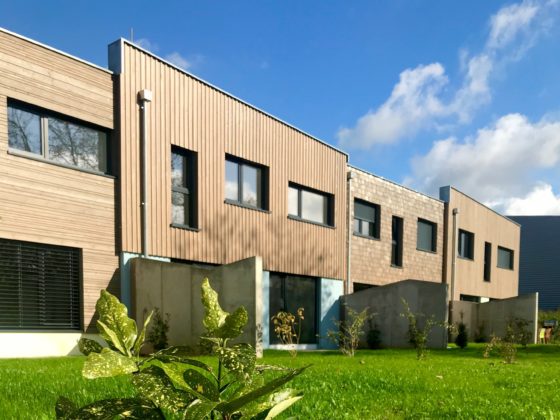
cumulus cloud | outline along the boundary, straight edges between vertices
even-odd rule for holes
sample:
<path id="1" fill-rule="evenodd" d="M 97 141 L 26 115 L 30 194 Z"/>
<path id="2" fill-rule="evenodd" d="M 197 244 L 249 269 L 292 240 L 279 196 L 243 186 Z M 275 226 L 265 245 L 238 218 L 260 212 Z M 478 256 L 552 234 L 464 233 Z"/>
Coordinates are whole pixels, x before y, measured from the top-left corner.
<path id="1" fill-rule="evenodd" d="M 188 70 L 195 66 L 203 61 L 203 56 L 197 54 L 186 57 L 180 53 L 176 51 L 170 53 L 163 56 L 163 59 L 180 68 L 184 70 Z M 146 38 L 141 38 L 134 41 L 135 44 L 142 48 L 155 54 L 159 52 L 160 48 L 158 44 Z"/>
<path id="2" fill-rule="evenodd" d="M 501 8 L 497 13 L 490 18 L 488 36 L 483 48 L 478 54 L 471 55 L 463 50 L 461 54 L 461 61 L 464 65 L 459 86 L 454 92 L 445 92 L 444 87 L 448 81 L 448 77 L 442 64 L 438 62 L 403 71 L 389 98 L 382 104 L 359 118 L 353 127 L 342 127 L 337 134 L 340 146 L 358 149 L 368 149 L 377 144 L 388 144 L 395 143 L 406 137 L 412 137 L 422 130 L 440 126 L 442 120 L 454 123 L 468 123 L 476 111 L 491 101 L 492 97 L 490 82 L 496 69 L 515 59 L 520 59 L 538 37 L 547 27 L 551 10 L 558 4 L 558 0 L 540 1 L 526 1 Z"/>
<path id="3" fill-rule="evenodd" d="M 185 70 L 189 69 L 192 65 L 188 60 L 179 53 L 177 52 L 172 52 L 172 53 L 165 56 L 164 59 L 174 65 Z"/>
<path id="4" fill-rule="evenodd" d="M 374 144 L 391 143 L 421 128 L 431 117 L 444 114 L 446 110 L 437 96 L 448 82 L 443 66 L 438 63 L 428 65 L 406 70 L 401 73 L 399 83 L 394 87 L 390 97 L 384 104 L 375 111 L 371 111 L 359 119 L 355 127 L 351 129 L 343 128 L 337 133 L 342 146 L 361 148 L 366 148 Z"/>
<path id="5" fill-rule="evenodd" d="M 504 213 L 510 215 L 560 215 L 560 194 L 555 194 L 551 185 L 546 183 L 538 183 L 525 197 L 519 198 L 510 198 L 504 206 Z"/>
<path id="6" fill-rule="evenodd" d="M 560 165 L 560 119 L 544 118 L 534 123 L 521 114 L 510 114 L 499 118 L 493 125 L 478 130 L 475 136 L 459 139 L 452 137 L 434 142 L 433 146 L 426 155 L 417 157 L 412 160 L 412 174 L 404 181 L 410 185 L 436 195 L 439 186 L 451 184 L 491 206 L 501 211 L 509 210 L 508 206 L 514 203 L 523 203 L 527 201 L 510 201 L 517 197 L 523 197 L 527 200 L 536 197 L 530 195 L 534 186 L 534 174 L 539 171 L 552 171 Z"/>
<path id="7" fill-rule="evenodd" d="M 159 50 L 159 46 L 155 43 L 146 38 L 141 38 L 133 42 L 135 43 L 135 44 L 144 49 L 153 53 L 155 53 Z"/>

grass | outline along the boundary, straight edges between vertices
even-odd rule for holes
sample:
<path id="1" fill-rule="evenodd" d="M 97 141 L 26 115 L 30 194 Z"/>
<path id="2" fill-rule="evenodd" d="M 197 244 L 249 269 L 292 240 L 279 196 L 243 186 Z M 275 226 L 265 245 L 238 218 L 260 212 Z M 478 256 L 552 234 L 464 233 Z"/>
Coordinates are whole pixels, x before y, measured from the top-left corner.
<path id="1" fill-rule="evenodd" d="M 427 360 L 417 361 L 413 350 L 359 351 L 353 359 L 334 352 L 300 352 L 294 360 L 285 352 L 267 351 L 263 362 L 293 367 L 313 364 L 304 374 L 294 380 L 291 386 L 304 391 L 305 397 L 289 410 L 283 418 L 294 416 L 300 419 L 363 419 L 490 418 L 549 419 L 558 418 L 560 410 L 560 346 L 531 346 L 527 350 L 519 349 L 517 363 L 510 365 L 502 364 L 499 358 L 482 359 L 483 346 L 471 345 L 465 350 L 456 349 L 431 351 Z M 84 358 L 78 357 L 24 360 L 0 360 L 0 418 L 53 418 L 56 399 L 60 395 L 66 395 L 81 405 L 99 399 L 115 396 L 130 396 L 134 393 L 127 378 L 84 380 L 80 373 Z"/>

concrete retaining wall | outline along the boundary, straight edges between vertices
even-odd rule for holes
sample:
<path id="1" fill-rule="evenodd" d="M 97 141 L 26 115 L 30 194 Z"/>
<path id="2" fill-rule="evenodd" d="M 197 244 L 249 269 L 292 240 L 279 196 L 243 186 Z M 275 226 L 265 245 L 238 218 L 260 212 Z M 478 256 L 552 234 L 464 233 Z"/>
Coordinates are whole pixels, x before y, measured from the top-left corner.
<path id="1" fill-rule="evenodd" d="M 408 303 L 412 312 L 422 314 L 428 317 L 434 314 L 435 320 L 441 323 L 446 322 L 448 309 L 446 303 L 447 285 L 415 280 L 407 280 L 384 286 L 371 288 L 342 297 L 343 304 L 342 311 L 346 311 L 346 306 L 360 311 L 367 307 L 371 312 L 376 313 L 375 322 L 381 333 L 382 345 L 388 347 L 410 347 L 408 340 L 408 321 L 399 314 L 404 313 L 404 307 L 401 298 L 405 299 Z M 434 327 L 429 337 L 428 348 L 445 348 L 447 344 L 447 333 L 443 327 Z M 419 324 L 422 328 L 424 317 L 418 317 Z"/>
<path id="2" fill-rule="evenodd" d="M 151 309 L 158 307 L 162 314 L 170 313 L 168 338 L 170 345 L 183 345 L 194 346 L 198 344 L 201 336 L 205 331 L 202 322 L 204 315 L 204 308 L 201 302 L 201 286 L 203 278 L 208 277 L 211 285 L 219 294 L 220 304 L 224 310 L 231 312 L 242 305 L 247 309 L 249 317 L 248 325 L 239 340 L 254 345 L 260 354 L 261 349 L 262 319 L 262 261 L 260 257 L 253 257 L 230 264 L 214 267 L 191 265 L 150 260 L 138 258 L 131 260 L 131 285 L 132 305 L 131 312 L 137 323 L 141 324 Z"/>
<path id="3" fill-rule="evenodd" d="M 470 339 L 474 340 L 478 329 L 483 328 L 484 335 L 488 338 L 493 334 L 497 336 L 503 337 L 505 333 L 508 322 L 515 318 L 519 318 L 529 321 L 528 328 L 533 335 L 533 342 L 537 343 L 538 311 L 538 293 L 532 293 L 516 297 L 482 303 L 459 301 L 453 301 L 453 313 L 452 317 L 454 322 L 460 322 L 462 313 L 462 319 L 468 329 Z"/>

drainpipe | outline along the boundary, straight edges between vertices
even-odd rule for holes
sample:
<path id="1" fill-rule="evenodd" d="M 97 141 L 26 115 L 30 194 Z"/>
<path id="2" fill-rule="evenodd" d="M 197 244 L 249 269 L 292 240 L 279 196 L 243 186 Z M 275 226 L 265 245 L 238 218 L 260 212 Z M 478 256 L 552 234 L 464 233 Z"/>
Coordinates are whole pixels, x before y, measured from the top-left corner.
<path id="1" fill-rule="evenodd" d="M 351 244 L 352 234 L 351 201 L 351 181 L 354 177 L 354 174 L 351 170 L 347 172 L 347 226 L 348 230 L 347 245 L 347 261 L 346 294 L 350 294 L 351 286 Z"/>
<path id="2" fill-rule="evenodd" d="M 452 211 L 453 219 L 453 224 L 452 247 L 452 262 L 450 296 L 449 302 L 450 308 L 450 319 L 452 322 L 456 320 L 453 319 L 453 303 L 455 291 L 456 273 L 457 244 L 457 229 L 459 209 L 454 207 Z"/>
<path id="3" fill-rule="evenodd" d="M 146 110 L 147 104 L 152 101 L 152 91 L 145 89 L 138 92 L 138 98 L 141 114 L 141 131 L 140 135 L 141 147 L 141 153 L 142 157 L 141 162 L 141 198 L 142 220 L 142 257 L 147 259 L 148 255 L 149 229 L 148 226 L 148 198 L 147 175 L 147 167 L 148 163 L 147 156 L 148 143 L 147 126 L 147 114 Z"/>

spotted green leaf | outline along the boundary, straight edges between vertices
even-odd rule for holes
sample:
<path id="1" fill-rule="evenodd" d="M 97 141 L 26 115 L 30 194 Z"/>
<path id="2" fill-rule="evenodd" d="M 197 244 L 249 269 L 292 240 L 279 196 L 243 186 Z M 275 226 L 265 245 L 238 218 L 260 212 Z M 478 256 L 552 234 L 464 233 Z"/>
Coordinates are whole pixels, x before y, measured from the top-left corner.
<path id="1" fill-rule="evenodd" d="M 218 403 L 214 401 L 207 401 L 195 400 L 187 409 L 184 415 L 184 419 L 193 420 L 203 420 L 208 418 Z"/>
<path id="2" fill-rule="evenodd" d="M 91 379 L 105 377 L 111 377 L 136 372 L 138 369 L 137 365 L 134 360 L 116 352 L 108 348 L 104 348 L 100 353 L 90 353 L 84 364 L 82 373 L 85 378 Z"/>
<path id="3" fill-rule="evenodd" d="M 146 331 L 149 324 L 154 313 L 153 309 L 147 317 L 144 322 L 144 324 L 142 330 L 136 339 L 136 342 L 134 343 L 133 350 L 133 354 L 137 356 L 140 354 L 140 350 L 145 341 Z"/>
<path id="4" fill-rule="evenodd" d="M 120 302 L 117 298 L 105 290 L 101 290 L 101 295 L 96 304 L 96 308 L 99 314 L 99 319 L 97 323 L 99 330 L 101 336 L 107 341 L 110 346 L 124 354 L 129 356 L 133 355 L 131 351 L 138 335 L 136 322 L 128 317 L 128 312 L 126 306 Z"/>
<path id="5" fill-rule="evenodd" d="M 303 397 L 300 393 L 291 389 L 286 389 L 279 392 L 271 395 L 266 403 L 264 405 L 268 407 L 250 419 L 253 420 L 267 420 L 272 419 L 277 416 Z"/>
<path id="6" fill-rule="evenodd" d="M 225 319 L 223 324 L 219 328 L 215 334 L 218 338 L 228 338 L 232 339 L 237 337 L 241 335 L 245 326 L 248 321 L 248 314 L 245 308 L 242 306 L 235 310 L 232 314 L 228 314 Z"/>
<path id="7" fill-rule="evenodd" d="M 87 356 L 91 353 L 99 353 L 102 351 L 103 347 L 101 344 L 94 340 L 86 338 L 81 338 L 78 343 L 78 346 L 81 353 Z"/>
<path id="8" fill-rule="evenodd" d="M 62 396 L 58 398 L 55 408 L 56 418 L 59 419 L 69 419 L 77 409 L 76 405 L 72 401 L 65 397 Z"/>
<path id="9" fill-rule="evenodd" d="M 151 366 L 133 377 L 133 384 L 141 395 L 153 402 L 154 405 L 160 408 L 173 413 L 177 413 L 185 409 L 192 402 L 194 398 L 189 394 L 184 391 L 176 389 L 170 380 L 162 369 L 156 366 Z"/>
<path id="10" fill-rule="evenodd" d="M 216 348 L 217 355 L 222 364 L 228 371 L 236 376 L 239 381 L 249 382 L 255 370 L 256 358 L 256 351 L 252 346 L 246 343 L 240 343 L 229 348 L 225 347 Z"/>
<path id="11" fill-rule="evenodd" d="M 219 392 L 216 384 L 200 372 L 196 370 L 192 369 L 187 369 L 183 374 L 184 380 L 193 391 L 200 397 L 207 400 L 215 401 L 219 401 Z"/>
<path id="12" fill-rule="evenodd" d="M 69 418 L 79 420 L 110 419 L 118 418 L 121 419 L 140 419 L 153 420 L 165 418 L 162 412 L 149 401 L 138 398 L 125 398 L 121 399 L 110 399 L 98 401 L 81 408 L 73 413 Z"/>
<path id="13" fill-rule="evenodd" d="M 205 308 L 205 316 L 203 320 L 203 325 L 211 335 L 221 327 L 224 323 L 228 313 L 222 310 L 218 300 L 218 295 L 216 291 L 214 291 L 210 285 L 208 278 L 204 278 L 202 285 L 202 302 Z"/>

